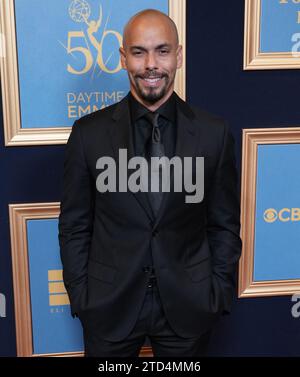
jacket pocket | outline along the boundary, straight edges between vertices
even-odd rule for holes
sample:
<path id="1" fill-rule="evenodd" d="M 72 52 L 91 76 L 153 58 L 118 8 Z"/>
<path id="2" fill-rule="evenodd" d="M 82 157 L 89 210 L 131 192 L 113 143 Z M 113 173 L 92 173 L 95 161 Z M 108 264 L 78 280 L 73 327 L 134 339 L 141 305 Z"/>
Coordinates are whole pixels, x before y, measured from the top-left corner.
<path id="1" fill-rule="evenodd" d="M 186 266 L 185 268 L 190 278 L 193 282 L 199 282 L 208 277 L 211 275 L 211 259 L 212 258 L 208 257 L 198 263 L 195 264 L 190 266 Z"/>
<path id="2" fill-rule="evenodd" d="M 88 264 L 88 275 L 96 279 L 109 283 L 113 283 L 114 280 L 116 275 L 117 270 L 113 267 L 102 263 L 91 260 L 90 260 Z"/>

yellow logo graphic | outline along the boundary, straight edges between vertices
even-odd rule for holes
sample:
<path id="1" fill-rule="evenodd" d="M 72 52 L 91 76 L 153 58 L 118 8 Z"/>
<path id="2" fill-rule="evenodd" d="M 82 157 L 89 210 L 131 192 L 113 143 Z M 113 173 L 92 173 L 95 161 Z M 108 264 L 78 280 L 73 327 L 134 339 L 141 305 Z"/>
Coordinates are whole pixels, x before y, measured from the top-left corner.
<path id="1" fill-rule="evenodd" d="M 70 305 L 69 299 L 64 285 L 63 280 L 62 270 L 48 270 L 48 278 L 49 300 L 49 305 L 51 306 L 55 306 Z"/>
<path id="2" fill-rule="evenodd" d="M 89 3 L 85 0 L 71 0 L 69 6 L 67 16 L 73 21 L 74 29 L 66 32 L 68 33 L 64 42 L 58 41 L 65 50 L 69 60 L 66 64 L 66 71 L 75 78 L 84 75 L 90 75 L 90 82 L 84 81 L 89 86 L 94 79 L 99 79 L 101 74 L 109 75 L 118 73 L 122 69 L 119 48 L 122 44 L 122 35 L 117 31 L 109 28 L 110 12 L 104 12 L 102 5 L 98 2 L 99 8 L 93 9 Z M 113 88 L 118 81 L 111 80 L 110 77 L 105 77 L 101 76 L 101 85 L 97 84 L 92 91 L 69 91 L 66 93 L 67 107 L 67 115 L 69 119 L 76 119 L 90 113 L 104 108 L 107 106 L 120 101 L 125 95 L 124 89 L 120 90 Z M 102 91 L 98 91 L 100 87 Z"/>
<path id="3" fill-rule="evenodd" d="M 87 26 L 86 35 L 83 30 L 79 31 L 68 31 L 68 37 L 67 46 L 60 42 L 66 50 L 76 61 L 80 55 L 83 59 L 84 65 L 81 70 L 75 69 L 72 65 L 68 64 L 67 71 L 75 75 L 81 75 L 93 70 L 93 76 L 95 71 L 96 66 L 97 64 L 100 70 L 98 75 L 102 72 L 113 74 L 119 72 L 122 68 L 119 55 L 117 65 L 113 68 L 108 66 L 108 63 L 116 52 L 118 53 L 118 49 L 122 44 L 122 36 L 118 31 L 107 29 L 109 17 L 107 18 L 100 38 L 96 36 L 102 24 L 103 18 L 103 12 L 101 3 L 99 7 L 99 16 L 96 20 L 90 19 L 91 15 L 91 8 L 87 1 L 83 0 L 73 0 L 70 5 L 69 10 L 69 14 L 72 20 L 77 23 L 83 23 Z M 103 51 L 103 47 L 105 40 L 110 35 L 110 40 L 109 47 L 112 43 L 111 37 L 117 38 L 118 47 L 113 52 L 112 50 L 104 62 Z M 95 54 L 91 47 L 94 47 L 96 54 Z"/>
<path id="4" fill-rule="evenodd" d="M 272 223 L 277 220 L 277 211 L 275 209 L 271 208 L 269 209 L 267 209 L 264 213 L 264 220 L 269 223 Z"/>
<path id="5" fill-rule="evenodd" d="M 295 222 L 300 221 L 300 208 L 284 208 L 278 211 L 273 208 L 268 208 L 264 213 L 264 218 L 265 222 L 269 223 L 273 223 L 277 220 L 281 221 L 282 222 Z"/>

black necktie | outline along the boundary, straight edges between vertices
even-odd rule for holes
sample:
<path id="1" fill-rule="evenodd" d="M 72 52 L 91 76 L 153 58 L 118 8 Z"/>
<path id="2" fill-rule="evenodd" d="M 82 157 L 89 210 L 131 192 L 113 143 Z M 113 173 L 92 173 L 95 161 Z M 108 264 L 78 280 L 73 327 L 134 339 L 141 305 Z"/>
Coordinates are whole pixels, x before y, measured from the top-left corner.
<path id="1" fill-rule="evenodd" d="M 161 167 L 158 169 L 150 169 L 153 164 L 151 164 L 151 157 L 160 157 L 165 156 L 165 153 L 158 122 L 159 114 L 154 112 L 150 112 L 145 115 L 146 120 L 152 125 L 152 131 L 151 135 L 148 140 L 145 149 L 145 156 L 148 162 L 148 177 L 149 181 L 148 186 L 149 187 L 148 192 L 149 198 L 155 215 L 157 215 L 163 197 L 162 188 L 162 180 Z M 152 186 L 158 187 L 158 192 L 152 191 L 151 188 L 151 177 L 152 179 Z"/>

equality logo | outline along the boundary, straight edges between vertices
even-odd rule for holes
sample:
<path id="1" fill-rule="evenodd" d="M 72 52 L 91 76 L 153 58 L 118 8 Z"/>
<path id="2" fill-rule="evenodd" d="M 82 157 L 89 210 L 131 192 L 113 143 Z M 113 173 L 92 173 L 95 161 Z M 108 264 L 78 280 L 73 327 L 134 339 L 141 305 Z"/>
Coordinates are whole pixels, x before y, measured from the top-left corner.
<path id="1" fill-rule="evenodd" d="M 300 221 L 300 208 L 283 208 L 279 210 L 277 210 L 273 208 L 268 208 L 270 209 L 265 210 L 264 215 L 263 213 L 264 221 L 268 223 L 273 223 L 277 221 L 284 222 L 296 222 Z"/>
<path id="2" fill-rule="evenodd" d="M 63 279 L 62 270 L 49 270 L 48 273 L 48 282 L 49 302 L 49 306 L 52 307 L 57 306 L 70 305 L 69 298 L 64 285 Z"/>

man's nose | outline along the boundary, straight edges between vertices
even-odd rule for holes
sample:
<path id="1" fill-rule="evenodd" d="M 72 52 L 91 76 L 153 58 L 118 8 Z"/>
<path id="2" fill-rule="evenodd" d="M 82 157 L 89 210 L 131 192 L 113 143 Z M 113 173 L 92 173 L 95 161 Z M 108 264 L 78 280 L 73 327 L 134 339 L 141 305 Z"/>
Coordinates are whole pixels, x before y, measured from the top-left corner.
<path id="1" fill-rule="evenodd" d="M 157 64 L 156 60 L 155 53 L 149 52 L 147 55 L 146 64 L 146 68 L 149 69 L 153 69 L 157 68 Z"/>

